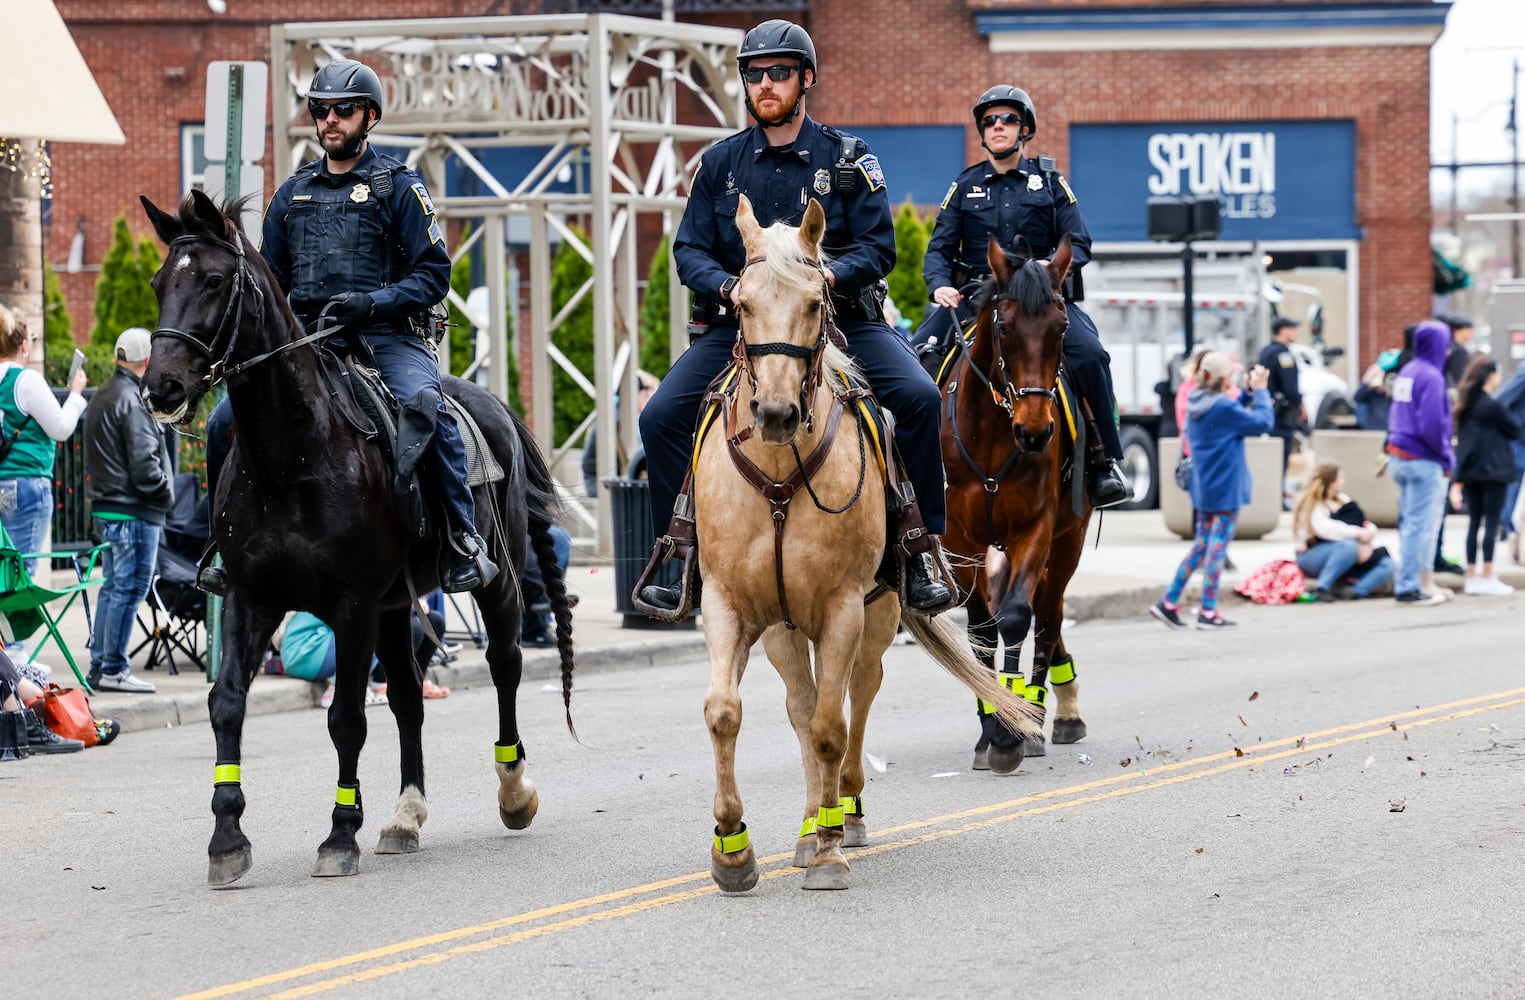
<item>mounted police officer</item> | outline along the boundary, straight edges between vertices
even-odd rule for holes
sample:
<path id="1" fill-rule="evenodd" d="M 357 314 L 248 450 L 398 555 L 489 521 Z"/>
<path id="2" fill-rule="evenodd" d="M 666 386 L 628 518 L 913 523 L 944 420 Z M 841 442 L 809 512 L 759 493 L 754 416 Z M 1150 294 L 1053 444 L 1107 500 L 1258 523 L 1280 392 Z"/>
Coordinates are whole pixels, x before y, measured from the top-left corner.
<path id="1" fill-rule="evenodd" d="M 957 314 L 968 308 L 961 290 L 970 282 L 988 278 L 987 249 L 989 237 L 994 234 L 1003 248 L 1014 249 L 1020 237 L 1029 253 L 1046 259 L 1054 252 L 1062 235 L 1069 234 L 1074 259 L 1063 291 L 1069 324 L 1064 341 L 1063 365 L 1079 394 L 1088 402 L 1106 461 L 1092 461 L 1087 490 L 1094 508 L 1110 507 L 1132 500 L 1132 492 L 1121 470 L 1122 447 L 1118 433 L 1108 357 L 1090 317 L 1075 303 L 1084 296 L 1079 273 L 1089 258 L 1091 240 L 1073 192 L 1050 157 L 1024 157 L 1020 153 L 1036 131 L 1035 107 L 1025 90 L 1000 84 L 983 93 L 972 109 L 987 158 L 963 171 L 948 189 L 924 258 L 923 275 L 933 301 L 942 308 L 934 310 L 913 339 L 920 346 L 935 337 L 941 354 L 952 341 Z"/>
<path id="2" fill-rule="evenodd" d="M 838 326 L 877 396 L 896 415 L 896 439 L 928 533 L 940 536 L 945 526 L 938 392 L 903 339 L 884 322 L 879 284 L 895 262 L 894 232 L 884 175 L 877 158 L 864 142 L 811 120 L 803 111 L 805 96 L 818 79 L 814 42 L 801 26 L 784 20 L 769 20 L 747 32 L 737 57 L 748 109 L 758 124 L 716 144 L 703 154 L 672 249 L 681 281 L 695 293 L 695 337 L 640 415 L 641 435 L 647 451 L 653 523 L 660 530 L 669 524 L 692 452 L 696 415 L 707 385 L 729 363 L 738 325 L 730 298 L 746 258 L 735 219 L 740 195 L 746 194 L 762 227 L 781 221 L 798 227 L 811 200 L 819 200 L 827 216 L 822 251 L 831 258 L 826 273 Z M 952 597 L 924 554 L 906 558 L 908 610 L 921 613 L 942 609 Z M 674 587 L 646 586 L 639 595 L 644 602 L 675 614 L 682 596 L 682 583 Z"/>
<path id="3" fill-rule="evenodd" d="M 448 521 L 441 587 L 451 593 L 483 587 L 498 573 L 476 528 L 473 496 L 466 482 L 467 462 L 461 434 L 443 401 L 438 361 L 428 316 L 447 293 L 451 263 L 431 198 L 420 176 L 396 159 L 369 146 L 368 135 L 383 116 L 383 91 L 375 71 L 354 60 L 335 60 L 318 69 L 309 87 L 308 104 L 325 157 L 303 165 L 278 189 L 265 214 L 260 251 L 304 326 L 316 331 L 321 318 L 342 325 L 343 331 L 326 342 L 360 348 L 373 355 L 376 368 L 414 426 L 435 425 L 430 439 L 416 443 L 424 449 L 425 467 L 435 478 Z M 210 565 L 201 572 L 200 585 L 214 593 L 226 591 L 226 572 Z"/>
<path id="4" fill-rule="evenodd" d="M 1297 362 L 1288 345 L 1295 339 L 1300 324 L 1290 317 L 1282 316 L 1271 322 L 1272 338 L 1259 354 L 1258 363 L 1270 372 L 1267 389 L 1272 396 L 1275 422 L 1270 434 L 1281 439 L 1283 446 L 1282 476 L 1285 477 L 1297 430 L 1303 419 L 1303 405 L 1299 385 Z"/>

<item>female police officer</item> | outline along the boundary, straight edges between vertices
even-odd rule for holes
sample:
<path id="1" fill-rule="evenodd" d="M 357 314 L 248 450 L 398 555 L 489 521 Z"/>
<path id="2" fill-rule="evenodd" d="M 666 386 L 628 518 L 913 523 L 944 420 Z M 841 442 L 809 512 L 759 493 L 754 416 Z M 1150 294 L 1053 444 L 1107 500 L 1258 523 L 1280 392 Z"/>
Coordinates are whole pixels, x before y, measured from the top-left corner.
<path id="1" fill-rule="evenodd" d="M 695 417 L 705 388 L 730 360 L 737 325 L 729 300 L 746 256 L 735 219 L 740 194 L 746 194 L 762 227 L 781 221 L 798 226 L 811 199 L 821 201 L 827 218 L 823 249 L 832 259 L 827 273 L 839 328 L 877 395 L 896 416 L 896 438 L 929 534 L 940 535 L 944 531 L 943 474 L 939 437 L 939 393 L 906 344 L 884 321 L 877 285 L 895 263 L 893 224 L 881 167 L 865 143 L 811 120 L 801 109 L 807 92 L 816 83 L 816 56 L 812 40 L 802 26 L 774 19 L 749 30 L 737 55 L 748 107 L 758 124 L 716 144 L 703 154 L 674 243 L 674 256 L 682 282 L 695 292 L 696 317 L 708 330 L 694 339 L 640 415 L 641 436 L 647 452 L 653 522 L 659 531 L 668 525 L 691 453 Z M 923 613 L 940 609 L 952 599 L 948 587 L 934 576 L 925 555 L 906 559 L 909 610 Z M 682 595 L 682 584 L 666 587 L 651 585 L 640 590 L 641 601 L 675 617 Z"/>
<path id="2" fill-rule="evenodd" d="M 924 278 L 932 299 L 940 307 L 918 333 L 918 342 L 936 334 L 943 345 L 950 342 L 952 315 L 964 300 L 960 289 L 966 282 L 988 276 L 986 257 L 989 237 L 994 234 L 1002 247 L 1011 250 L 1020 236 L 1031 254 L 1050 257 L 1065 232 L 1071 237 L 1073 260 L 1070 273 L 1077 278 L 1081 267 L 1089 260 L 1090 238 L 1070 187 L 1049 158 L 1021 157 L 1023 146 L 1036 132 L 1036 117 L 1031 98 L 1020 88 L 1000 84 L 987 90 L 973 106 L 973 116 L 988 157 L 962 172 L 947 191 L 923 263 Z M 1069 324 L 1064 343 L 1064 366 L 1079 392 L 1091 406 L 1098 437 L 1109 461 L 1095 463 L 1088 481 L 1091 504 L 1098 508 L 1114 506 L 1133 498 L 1118 462 L 1123 454 L 1115 420 L 1108 356 L 1089 317 L 1075 303 L 1074 286 L 1067 281 L 1065 299 Z"/>

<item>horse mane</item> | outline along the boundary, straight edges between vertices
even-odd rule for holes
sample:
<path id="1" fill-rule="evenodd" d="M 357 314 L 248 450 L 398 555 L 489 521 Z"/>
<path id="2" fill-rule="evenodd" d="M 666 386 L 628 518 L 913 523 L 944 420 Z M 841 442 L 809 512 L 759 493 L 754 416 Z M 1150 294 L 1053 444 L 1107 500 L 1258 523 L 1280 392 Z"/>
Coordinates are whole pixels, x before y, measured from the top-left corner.
<path id="1" fill-rule="evenodd" d="M 830 260 L 823 252 L 817 262 L 811 262 L 806 258 L 799 241 L 797 228 L 778 221 L 763 231 L 763 260 L 758 266 L 765 267 L 770 284 L 806 296 L 822 294 L 823 278 L 820 268 L 829 266 Z M 861 372 L 848 354 L 828 341 L 824 351 L 823 362 L 828 385 L 835 387 L 842 384 L 842 378 L 852 381 L 862 381 Z"/>
<path id="2" fill-rule="evenodd" d="M 993 274 L 982 283 L 979 294 L 983 302 L 993 302 L 993 296 L 998 293 L 1003 294 L 1014 300 L 1021 314 L 1030 317 L 1042 315 L 1051 305 L 1053 292 L 1051 278 L 1045 266 L 1037 259 L 1003 250 L 1007 261 L 1013 269 L 1013 274 L 1007 286 L 1003 288 Z"/>

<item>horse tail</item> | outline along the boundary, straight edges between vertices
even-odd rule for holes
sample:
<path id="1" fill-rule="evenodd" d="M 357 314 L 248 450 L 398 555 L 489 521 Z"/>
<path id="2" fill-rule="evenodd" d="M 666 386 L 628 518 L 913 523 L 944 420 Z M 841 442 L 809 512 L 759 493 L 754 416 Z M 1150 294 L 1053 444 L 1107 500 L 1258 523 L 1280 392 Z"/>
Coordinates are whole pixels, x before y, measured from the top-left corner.
<path id="1" fill-rule="evenodd" d="M 526 502 L 530 543 L 540 568 L 542 583 L 555 619 L 566 724 L 573 738 L 577 737 L 570 711 L 574 666 L 571 610 L 562 569 L 556 554 L 550 529 L 561 507 L 550 470 L 527 425 L 505 406 L 518 438 L 524 471 L 523 482 Z"/>
<path id="2" fill-rule="evenodd" d="M 996 706 L 996 715 L 1010 728 L 1024 738 L 1042 738 L 1042 719 L 1038 708 L 1000 685 L 994 672 L 975 659 L 959 630 L 942 616 L 927 617 L 902 613 L 901 622 L 934 661 L 982 700 Z"/>

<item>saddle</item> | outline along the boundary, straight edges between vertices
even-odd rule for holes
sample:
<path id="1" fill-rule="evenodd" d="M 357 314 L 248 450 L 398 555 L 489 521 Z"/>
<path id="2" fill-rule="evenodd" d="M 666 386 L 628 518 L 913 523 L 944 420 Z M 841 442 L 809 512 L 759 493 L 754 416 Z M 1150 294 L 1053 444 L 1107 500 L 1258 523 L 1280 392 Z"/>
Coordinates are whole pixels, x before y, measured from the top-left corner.
<path id="1" fill-rule="evenodd" d="M 402 536 L 417 542 L 427 537 L 431 529 L 429 508 L 417 467 L 435 432 L 437 411 L 397 400 L 376 368 L 364 364 L 352 353 L 341 354 L 324 345 L 316 348 L 323 383 L 344 418 L 361 435 L 377 444 L 394 468 L 393 491 Z M 454 397 L 444 393 L 442 398 L 460 427 L 467 457 L 467 484 L 471 487 L 497 482 L 505 478 L 505 470 L 485 441 L 475 419 Z"/>

